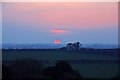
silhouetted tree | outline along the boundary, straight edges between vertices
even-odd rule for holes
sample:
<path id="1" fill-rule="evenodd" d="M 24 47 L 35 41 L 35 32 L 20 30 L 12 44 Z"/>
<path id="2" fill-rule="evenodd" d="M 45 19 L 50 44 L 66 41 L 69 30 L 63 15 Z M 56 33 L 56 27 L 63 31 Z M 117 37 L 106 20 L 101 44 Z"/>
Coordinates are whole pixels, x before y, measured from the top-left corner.
<path id="1" fill-rule="evenodd" d="M 76 76 L 76 78 L 81 79 L 82 78 L 78 71 L 73 70 L 69 63 L 65 61 L 58 61 L 55 66 L 51 67 L 48 67 L 43 70 L 43 74 L 44 76 L 53 78 L 55 80 L 61 80 L 67 78 L 64 76 L 68 75 L 66 76 L 70 78 L 69 76 L 73 76 L 71 77 Z"/>
<path id="2" fill-rule="evenodd" d="M 76 49 L 79 50 L 80 46 L 80 42 L 76 42 Z"/>
<path id="3" fill-rule="evenodd" d="M 68 62 L 66 61 L 58 61 L 55 66 L 55 68 L 59 71 L 61 71 L 68 72 L 72 70 L 72 68 Z"/>
<path id="4" fill-rule="evenodd" d="M 68 51 L 71 51 L 72 49 L 72 43 L 68 43 L 66 47 Z"/>
<path id="5" fill-rule="evenodd" d="M 68 79 L 73 80 L 74 78 L 74 80 L 78 79 L 82 79 L 82 77 L 79 73 L 78 71 L 73 70 L 70 64 L 66 61 L 58 61 L 55 66 L 56 70 L 57 68 L 57 74 L 58 72 L 57 77 L 60 78 L 62 79 L 60 80 L 64 80 Z"/>
<path id="6" fill-rule="evenodd" d="M 80 42 L 76 42 L 74 43 L 68 43 L 66 46 L 67 50 L 70 51 L 75 51 L 80 49 L 82 44 Z"/>

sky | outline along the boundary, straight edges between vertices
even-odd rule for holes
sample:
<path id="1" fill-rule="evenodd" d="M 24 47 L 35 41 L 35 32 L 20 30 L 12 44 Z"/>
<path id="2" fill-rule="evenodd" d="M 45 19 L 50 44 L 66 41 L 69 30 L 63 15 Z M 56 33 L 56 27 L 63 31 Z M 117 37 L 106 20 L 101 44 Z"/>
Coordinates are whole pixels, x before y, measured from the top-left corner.
<path id="1" fill-rule="evenodd" d="M 120 0 L 0 0 L 3 2 L 118 2 Z"/>
<path id="2" fill-rule="evenodd" d="M 2 42 L 2 4 L 0 2 L 0 45 Z M 2 46 L 1 44 L 0 47 Z"/>
<path id="3" fill-rule="evenodd" d="M 118 7 L 117 2 L 26 2 L 20 2 L 22 3 L 16 2 L 6 2 L 2 4 L 2 18 L 3 16 L 2 23 L 3 27 L 2 32 L 2 42 L 5 43 L 25 44 L 28 44 L 55 43 L 57 39 L 60 43 L 65 44 L 65 43 L 78 41 L 85 44 L 89 43 L 94 44 L 92 43 L 109 44 L 117 44 L 118 42 Z"/>

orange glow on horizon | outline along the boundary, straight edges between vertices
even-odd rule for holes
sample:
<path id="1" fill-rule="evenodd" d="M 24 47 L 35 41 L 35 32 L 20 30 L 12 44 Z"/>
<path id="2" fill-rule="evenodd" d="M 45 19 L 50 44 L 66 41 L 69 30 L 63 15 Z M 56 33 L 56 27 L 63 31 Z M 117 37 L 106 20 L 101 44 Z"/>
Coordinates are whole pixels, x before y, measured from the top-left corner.
<path id="1" fill-rule="evenodd" d="M 56 40 L 55 39 L 54 44 L 61 44 L 61 41 L 60 40 Z"/>

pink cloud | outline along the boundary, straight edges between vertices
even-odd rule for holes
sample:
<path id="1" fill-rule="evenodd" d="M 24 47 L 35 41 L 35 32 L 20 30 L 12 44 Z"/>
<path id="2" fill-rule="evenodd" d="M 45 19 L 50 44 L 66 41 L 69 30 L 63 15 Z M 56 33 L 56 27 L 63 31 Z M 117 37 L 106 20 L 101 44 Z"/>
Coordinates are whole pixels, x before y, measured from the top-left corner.
<path id="1" fill-rule="evenodd" d="M 60 29 L 52 29 L 54 30 L 50 30 L 50 32 L 59 34 L 63 34 L 67 32 L 68 32 L 68 31 Z"/>

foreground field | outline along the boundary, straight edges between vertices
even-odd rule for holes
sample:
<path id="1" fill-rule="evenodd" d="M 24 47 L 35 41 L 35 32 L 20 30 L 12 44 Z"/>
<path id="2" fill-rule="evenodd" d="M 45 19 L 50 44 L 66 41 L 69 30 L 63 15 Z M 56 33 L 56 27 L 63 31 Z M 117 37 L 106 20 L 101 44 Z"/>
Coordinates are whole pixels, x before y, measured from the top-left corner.
<path id="1" fill-rule="evenodd" d="M 74 69 L 79 71 L 82 76 L 88 78 L 86 77 L 97 78 L 111 78 L 117 75 L 118 73 L 118 59 L 119 55 L 118 54 L 118 50 L 116 49 L 82 49 L 78 51 L 68 51 L 56 49 L 9 49 L 7 50 L 3 50 L 3 64 L 8 64 L 13 61 L 20 60 L 30 59 L 37 60 L 45 64 L 45 66 L 51 66 L 55 65 L 56 62 L 62 60 L 69 62 L 70 64 Z"/>

